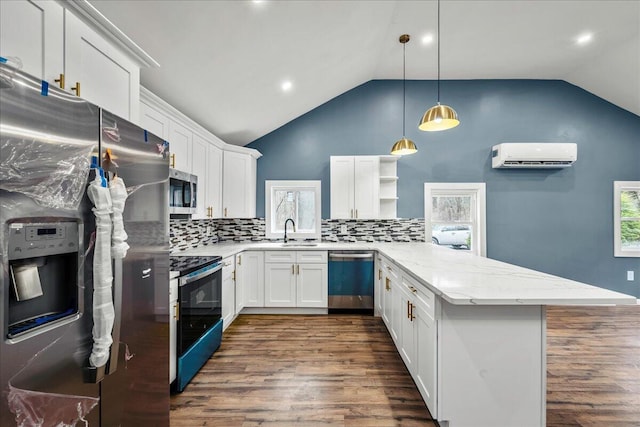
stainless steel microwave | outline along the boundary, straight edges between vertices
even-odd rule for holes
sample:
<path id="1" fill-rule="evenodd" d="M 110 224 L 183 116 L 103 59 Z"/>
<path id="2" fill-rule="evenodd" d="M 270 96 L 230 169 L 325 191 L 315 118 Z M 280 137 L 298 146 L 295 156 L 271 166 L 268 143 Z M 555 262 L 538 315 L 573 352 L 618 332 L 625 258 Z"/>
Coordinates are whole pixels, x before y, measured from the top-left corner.
<path id="1" fill-rule="evenodd" d="M 174 169 L 170 169 L 169 178 L 170 178 L 169 193 L 169 214 L 192 214 L 196 212 L 197 206 L 197 191 L 198 179 L 196 175 L 191 174 Z"/>

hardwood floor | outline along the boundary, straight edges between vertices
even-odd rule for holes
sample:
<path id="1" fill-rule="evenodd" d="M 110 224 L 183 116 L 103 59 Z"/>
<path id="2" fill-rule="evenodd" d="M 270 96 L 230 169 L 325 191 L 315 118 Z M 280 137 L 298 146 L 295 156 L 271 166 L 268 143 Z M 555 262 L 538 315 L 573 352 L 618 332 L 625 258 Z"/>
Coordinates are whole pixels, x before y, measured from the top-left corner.
<path id="1" fill-rule="evenodd" d="M 171 426 L 314 426 L 319 425 L 354 426 L 435 426 L 425 405 L 381 320 L 370 316 L 331 315 L 327 316 L 291 316 L 243 315 L 238 317 L 225 333 L 221 347 L 181 394 L 172 397 Z"/>
<path id="2" fill-rule="evenodd" d="M 640 427 L 640 305 L 633 306 L 561 307 L 548 307 L 547 315 L 547 425 L 557 427 L 572 426 L 595 427 Z"/>
<path id="3" fill-rule="evenodd" d="M 287 316 L 241 315 L 225 332 L 222 345 L 182 394 L 171 396 L 171 426 L 177 426 L 405 426 L 435 426 L 382 321 L 371 316 Z M 640 306 L 627 307 L 549 307 L 547 311 L 548 372 L 547 381 L 547 427 L 583 426 L 640 427 Z"/>

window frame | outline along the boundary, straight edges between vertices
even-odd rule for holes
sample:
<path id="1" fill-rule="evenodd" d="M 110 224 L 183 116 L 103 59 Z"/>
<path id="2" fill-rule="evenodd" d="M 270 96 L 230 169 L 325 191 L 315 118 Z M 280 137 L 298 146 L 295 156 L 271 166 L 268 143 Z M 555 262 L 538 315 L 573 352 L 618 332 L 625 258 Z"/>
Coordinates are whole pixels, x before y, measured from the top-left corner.
<path id="1" fill-rule="evenodd" d="M 312 239 L 321 240 L 322 221 L 321 216 L 321 181 L 317 180 L 265 180 L 265 236 L 269 239 L 278 239 L 284 237 L 284 232 L 279 232 L 272 229 L 274 216 L 272 210 L 272 192 L 275 190 L 293 191 L 310 190 L 314 191 L 315 215 L 315 229 L 313 233 L 294 231 L 290 227 L 287 233 L 287 237 L 294 239 Z"/>
<path id="2" fill-rule="evenodd" d="M 475 201 L 475 205 L 472 214 L 471 223 L 464 222 L 458 223 L 462 225 L 467 224 L 471 225 L 473 231 L 472 240 L 480 243 L 472 246 L 468 252 L 481 256 L 486 257 L 486 184 L 483 182 L 476 183 L 424 183 L 424 204 L 425 226 L 425 242 L 432 242 L 431 204 L 433 196 L 471 196 Z"/>
<path id="3" fill-rule="evenodd" d="M 621 193 L 624 191 L 640 191 L 640 181 L 613 181 L 613 188 L 614 192 L 613 197 L 613 219 L 614 251 L 614 257 L 640 257 L 640 249 L 623 249 L 621 238 L 621 225 L 624 220 L 639 221 L 640 219 L 635 217 L 624 219 L 621 216 Z"/>

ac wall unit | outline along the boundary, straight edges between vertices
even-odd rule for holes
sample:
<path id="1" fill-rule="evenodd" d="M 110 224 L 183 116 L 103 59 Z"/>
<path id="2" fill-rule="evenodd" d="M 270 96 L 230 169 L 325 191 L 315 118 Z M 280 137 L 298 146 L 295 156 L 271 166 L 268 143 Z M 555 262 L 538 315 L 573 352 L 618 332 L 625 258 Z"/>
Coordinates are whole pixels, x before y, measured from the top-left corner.
<path id="1" fill-rule="evenodd" d="M 577 159 L 577 143 L 501 143 L 492 147 L 492 168 L 561 168 L 570 167 Z"/>

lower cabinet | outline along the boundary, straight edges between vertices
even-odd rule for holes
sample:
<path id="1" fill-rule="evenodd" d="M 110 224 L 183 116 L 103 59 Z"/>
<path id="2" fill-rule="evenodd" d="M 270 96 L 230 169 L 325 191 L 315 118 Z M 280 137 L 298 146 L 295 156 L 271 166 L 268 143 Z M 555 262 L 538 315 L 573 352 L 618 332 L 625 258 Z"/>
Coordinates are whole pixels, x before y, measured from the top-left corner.
<path id="1" fill-rule="evenodd" d="M 178 304 L 178 279 L 170 279 L 169 292 L 169 306 L 170 310 L 169 323 L 169 333 L 170 337 L 169 344 L 170 361 L 169 364 L 169 385 L 176 379 L 177 349 L 177 326 L 179 305 Z"/>
<path id="2" fill-rule="evenodd" d="M 283 307 L 328 308 L 328 278 L 327 251 L 267 251 L 265 255 L 264 284 L 264 307 Z"/>
<path id="3" fill-rule="evenodd" d="M 223 321 L 223 331 L 232 323 L 235 318 L 236 312 L 236 307 L 235 270 L 235 256 L 231 256 L 223 259 L 222 278 L 222 301 L 221 314 Z"/>
<path id="4" fill-rule="evenodd" d="M 246 307 L 264 307 L 265 301 L 264 272 L 264 251 L 246 251 L 236 255 L 236 313 Z"/>
<path id="5" fill-rule="evenodd" d="M 381 257 L 379 263 L 380 299 L 376 303 L 376 309 L 380 303 L 379 309 L 383 320 L 396 346 L 399 353 L 416 384 L 420 393 L 434 418 L 438 417 L 437 398 L 437 345 L 438 340 L 436 316 L 436 302 L 435 295 L 423 286 L 418 284 L 414 279 L 392 264 L 387 258 Z"/>

